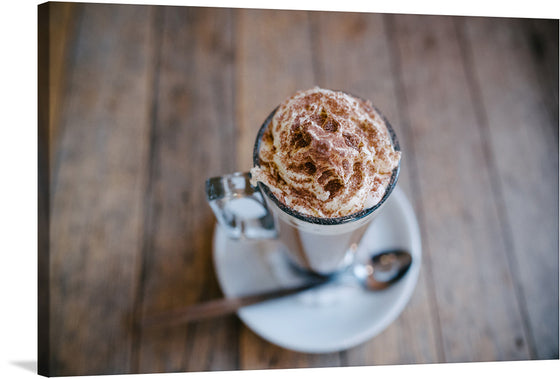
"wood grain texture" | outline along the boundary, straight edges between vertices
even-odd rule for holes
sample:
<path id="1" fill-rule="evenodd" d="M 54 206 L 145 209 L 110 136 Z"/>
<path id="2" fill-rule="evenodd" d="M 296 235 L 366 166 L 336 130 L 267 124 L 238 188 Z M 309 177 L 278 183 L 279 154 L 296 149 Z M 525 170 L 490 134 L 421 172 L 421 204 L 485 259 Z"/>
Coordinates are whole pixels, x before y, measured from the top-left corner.
<path id="1" fill-rule="evenodd" d="M 495 20 L 475 18 L 463 24 L 472 50 L 472 68 L 473 82 L 480 84 L 475 90 L 475 101 L 480 113 L 480 120 L 491 159 L 490 166 L 495 196 L 499 201 L 500 220 L 506 237 L 511 269 L 517 286 L 520 305 L 528 318 L 527 325 L 533 358 L 558 359 L 558 159 L 558 114 L 554 117 L 548 100 L 558 94 L 552 89 L 546 92 L 541 90 L 539 56 L 533 53 L 534 36 L 525 33 L 532 25 L 527 20 Z"/>
<path id="2" fill-rule="evenodd" d="M 519 32 L 519 37 L 524 39 L 525 43 L 525 53 L 531 56 L 534 63 L 535 73 L 537 77 L 540 88 L 535 89 L 542 93 L 542 100 L 548 109 L 550 120 L 549 124 L 552 128 L 557 137 L 558 133 L 558 114 L 559 100 L 558 96 L 559 88 L 559 71 L 558 67 L 559 57 L 559 19 L 530 19 L 523 22 L 523 27 Z"/>
<path id="3" fill-rule="evenodd" d="M 49 62 L 48 66 L 49 74 L 48 94 L 49 108 L 49 142 L 51 154 L 56 151 L 60 133 L 59 128 L 64 96 L 64 92 L 66 88 L 66 72 L 70 66 L 72 48 L 75 44 L 76 35 L 75 30 L 80 15 L 78 11 L 79 7 L 73 3 L 49 3 L 45 5 L 48 7 L 48 48 L 49 54 L 48 58 Z M 48 157 L 52 161 L 53 156 Z"/>
<path id="4" fill-rule="evenodd" d="M 491 175 L 486 164 L 485 146 L 468 86 L 454 19 L 438 17 L 402 16 L 395 19 L 395 29 L 410 127 L 418 170 L 429 168 L 429 172 L 417 174 L 421 199 L 421 218 L 425 228 L 424 236 L 426 251 L 433 265 L 433 279 L 443 342 L 444 360 L 451 362 L 528 359 L 529 355 L 520 306 L 514 293 L 513 274 L 509 268 L 505 242 L 498 215 L 497 200 L 492 191 Z"/>
<path id="5" fill-rule="evenodd" d="M 50 163 L 51 157 L 49 131 L 49 84 L 50 80 L 49 65 L 49 15 L 50 11 L 48 5 L 40 5 L 38 9 L 38 25 L 37 29 L 38 45 L 37 53 L 38 59 L 38 70 L 37 74 L 38 86 L 38 117 L 37 140 L 37 165 L 38 169 L 37 182 L 37 205 L 38 209 L 37 216 L 37 306 L 38 312 L 37 331 L 37 372 L 41 375 L 48 375 L 50 371 L 50 300 L 50 255 L 49 251 L 50 245 Z"/>
<path id="6" fill-rule="evenodd" d="M 138 301 L 143 313 L 158 312 L 221 296 L 213 271 L 211 245 L 214 219 L 204 193 L 204 183 L 207 178 L 232 171 L 236 148 L 232 143 L 234 132 L 232 73 L 231 14 L 230 10 L 214 10 L 202 8 L 167 7 L 158 9 L 159 16 L 157 23 L 161 29 L 159 58 L 151 153 L 150 184 L 147 195 L 148 203 L 148 217 L 146 222 L 142 285 Z M 236 346 L 238 322 L 234 315 L 226 318 L 199 322 L 160 330 L 143 330 L 138 341 L 135 371 L 147 372 L 198 371 L 232 369 L 236 367 Z"/>
<path id="7" fill-rule="evenodd" d="M 70 70 L 64 117 L 61 121 L 63 128 L 52 185 L 51 240 L 50 252 L 51 280 L 50 315 L 51 375 L 72 375 L 118 373 L 128 373 L 131 355 L 131 329 L 134 288 L 141 249 L 142 203 L 145 184 L 149 125 L 147 111 L 150 97 L 152 43 L 150 29 L 150 8 L 141 7 L 92 5 L 84 8 L 74 66 Z M 144 28 L 137 27 L 139 21 L 143 21 Z"/>

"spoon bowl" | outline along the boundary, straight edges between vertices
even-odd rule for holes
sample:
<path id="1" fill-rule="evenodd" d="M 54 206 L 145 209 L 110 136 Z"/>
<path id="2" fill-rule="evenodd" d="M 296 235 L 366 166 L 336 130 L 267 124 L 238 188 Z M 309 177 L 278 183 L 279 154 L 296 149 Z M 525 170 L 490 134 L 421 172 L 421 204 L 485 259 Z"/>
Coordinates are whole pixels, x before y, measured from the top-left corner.
<path id="1" fill-rule="evenodd" d="M 352 268 L 352 273 L 356 278 L 367 290 L 374 291 L 384 290 L 402 278 L 410 268 L 412 263 L 412 256 L 406 251 L 399 249 L 393 249 L 372 255 L 365 263 L 361 264 L 357 263 Z"/>

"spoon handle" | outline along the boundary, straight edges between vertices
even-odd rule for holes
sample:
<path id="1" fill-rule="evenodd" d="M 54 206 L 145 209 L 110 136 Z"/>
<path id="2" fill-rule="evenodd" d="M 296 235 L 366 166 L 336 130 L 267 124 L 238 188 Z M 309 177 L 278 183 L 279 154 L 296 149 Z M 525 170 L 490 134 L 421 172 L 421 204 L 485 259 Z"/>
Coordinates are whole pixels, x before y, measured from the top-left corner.
<path id="1" fill-rule="evenodd" d="M 326 280 L 317 281 L 300 286 L 286 289 L 281 289 L 266 293 L 234 298 L 225 298 L 219 299 L 184 307 L 167 312 L 149 316 L 143 318 L 141 322 L 141 327 L 150 327 L 173 326 L 185 323 L 224 315 L 232 313 L 243 307 L 261 302 L 286 296 L 301 292 L 310 289 L 326 282 Z"/>

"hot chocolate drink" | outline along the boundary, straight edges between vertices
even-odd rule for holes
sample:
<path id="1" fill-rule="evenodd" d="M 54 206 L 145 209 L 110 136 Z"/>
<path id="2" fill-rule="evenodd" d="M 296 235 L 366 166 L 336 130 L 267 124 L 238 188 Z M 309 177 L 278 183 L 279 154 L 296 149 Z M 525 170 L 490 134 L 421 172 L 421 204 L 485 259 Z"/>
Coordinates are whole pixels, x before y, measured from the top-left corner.
<path id="1" fill-rule="evenodd" d="M 318 88 L 298 92 L 280 105 L 262 136 L 258 153 L 259 162 L 251 171 L 251 183 L 256 186 L 257 182 L 265 184 L 276 198 L 287 207 L 305 215 L 322 218 L 336 218 L 350 215 L 376 205 L 384 195 L 394 170 L 399 164 L 401 152 L 395 149 L 385 120 L 371 103 L 342 92 Z"/>
<path id="2" fill-rule="evenodd" d="M 347 267 L 353 262 L 359 242 L 396 184 L 399 172 L 400 153 L 397 140 L 389 124 L 370 103 L 342 92 L 315 88 L 297 93 L 282 103 L 264 122 L 256 138 L 253 159 L 254 166 L 249 173 L 236 173 L 207 180 L 208 199 L 220 223 L 232 238 L 277 238 L 282 244 L 287 257 L 296 267 L 321 275 L 330 275 Z M 259 212 L 252 211 L 246 214 L 255 207 Z"/>

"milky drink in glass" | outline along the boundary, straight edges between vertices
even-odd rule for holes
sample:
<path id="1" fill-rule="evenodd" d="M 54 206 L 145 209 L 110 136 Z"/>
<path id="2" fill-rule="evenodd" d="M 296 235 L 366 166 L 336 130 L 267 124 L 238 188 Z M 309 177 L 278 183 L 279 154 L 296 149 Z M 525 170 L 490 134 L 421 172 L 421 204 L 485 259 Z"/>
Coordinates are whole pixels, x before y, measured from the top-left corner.
<path id="1" fill-rule="evenodd" d="M 400 149 L 395 135 L 389 123 L 369 102 L 340 91 L 316 88 L 294 94 L 272 112 L 262 125 L 256 139 L 253 156 L 253 167 L 249 173 L 237 173 L 207 180 L 208 199 L 220 223 L 231 238 L 278 238 L 286 247 L 287 256 L 299 268 L 323 275 L 330 275 L 351 264 L 355 251 L 368 225 L 377 214 L 396 184 L 400 165 Z M 234 212 L 231 203 L 248 200 L 262 207 L 260 212 Z M 247 202 L 243 210 L 252 209 Z"/>

